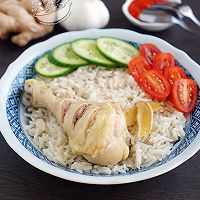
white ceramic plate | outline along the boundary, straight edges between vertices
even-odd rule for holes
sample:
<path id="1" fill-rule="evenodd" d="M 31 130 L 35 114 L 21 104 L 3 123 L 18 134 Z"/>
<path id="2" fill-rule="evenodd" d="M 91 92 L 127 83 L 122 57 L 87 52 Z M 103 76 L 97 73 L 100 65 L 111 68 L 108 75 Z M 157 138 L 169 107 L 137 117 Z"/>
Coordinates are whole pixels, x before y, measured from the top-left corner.
<path id="1" fill-rule="evenodd" d="M 6 72 L 0 81 L 1 88 L 0 93 L 0 114 L 1 118 L 0 125 L 0 129 L 5 139 L 11 148 L 20 156 L 30 164 L 43 171 L 53 175 L 64 179 L 83 183 L 98 184 L 117 184 L 134 182 L 151 178 L 160 175 L 169 171 L 180 165 L 196 153 L 200 147 L 200 135 L 198 134 L 200 130 L 200 100 L 199 100 L 196 108 L 188 120 L 186 131 L 186 136 L 174 148 L 169 156 L 168 156 L 160 162 L 139 170 L 133 170 L 124 175 L 120 174 L 116 175 L 107 175 L 81 174 L 75 171 L 54 163 L 48 159 L 32 144 L 22 126 L 23 122 L 23 118 L 21 113 L 20 98 L 22 94 L 25 79 L 31 78 L 34 75 L 33 64 L 37 57 L 47 51 L 61 44 L 80 38 L 96 38 L 102 36 L 108 36 L 115 37 L 139 44 L 150 42 L 155 44 L 163 51 L 171 52 L 179 63 L 193 76 L 198 85 L 200 85 L 200 66 L 196 63 L 184 53 L 163 40 L 149 35 L 142 35 L 132 31 L 120 29 L 116 29 L 98 30 L 97 29 L 84 31 L 64 33 L 53 37 L 46 41 L 37 44 L 29 48 L 14 61 L 8 68 Z"/>

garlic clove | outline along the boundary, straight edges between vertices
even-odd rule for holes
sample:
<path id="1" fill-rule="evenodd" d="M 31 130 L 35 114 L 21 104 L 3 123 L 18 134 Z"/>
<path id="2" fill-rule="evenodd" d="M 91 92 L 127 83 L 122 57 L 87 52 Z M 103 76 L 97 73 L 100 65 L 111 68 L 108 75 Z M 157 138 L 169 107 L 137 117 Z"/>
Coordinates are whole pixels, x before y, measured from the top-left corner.
<path id="1" fill-rule="evenodd" d="M 72 2 L 71 9 L 71 13 L 70 15 L 65 21 L 61 23 L 61 26 L 70 31 L 79 30 L 81 30 L 93 28 L 101 28 L 105 27 L 108 23 L 110 19 L 110 15 L 108 10 L 104 3 L 100 0 L 83 0 L 85 1 L 79 0 L 73 0 Z"/>

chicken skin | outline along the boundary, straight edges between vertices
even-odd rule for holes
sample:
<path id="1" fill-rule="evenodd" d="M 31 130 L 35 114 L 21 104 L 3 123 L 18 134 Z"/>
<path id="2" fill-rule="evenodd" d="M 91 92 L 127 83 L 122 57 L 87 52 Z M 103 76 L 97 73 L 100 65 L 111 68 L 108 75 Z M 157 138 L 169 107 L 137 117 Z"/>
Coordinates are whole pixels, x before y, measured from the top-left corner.
<path id="1" fill-rule="evenodd" d="M 82 102 L 78 102 L 71 99 L 64 99 L 56 97 L 44 82 L 32 79 L 25 81 L 25 90 L 23 98 L 23 102 L 25 106 L 30 106 L 36 108 L 45 108 L 52 112 L 61 126 L 68 136 L 70 148 L 74 154 L 81 155 L 90 162 L 96 164 L 104 166 L 114 165 L 128 157 L 129 153 L 129 146 L 128 142 L 129 137 L 129 133 L 127 129 L 126 120 L 123 112 L 120 106 L 112 103 Z"/>

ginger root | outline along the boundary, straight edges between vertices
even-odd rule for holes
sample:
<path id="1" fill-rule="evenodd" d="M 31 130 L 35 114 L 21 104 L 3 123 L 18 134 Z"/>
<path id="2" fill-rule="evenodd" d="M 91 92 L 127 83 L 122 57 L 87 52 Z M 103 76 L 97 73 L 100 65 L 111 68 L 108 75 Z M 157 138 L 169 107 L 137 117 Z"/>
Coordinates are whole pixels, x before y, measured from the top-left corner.
<path id="1" fill-rule="evenodd" d="M 31 12 L 32 12 L 32 1 L 30 0 L 0 0 L 0 39 L 4 40 L 8 38 L 9 37 L 11 33 L 16 33 L 18 34 L 11 37 L 11 41 L 17 45 L 21 46 L 25 46 L 27 44 L 32 40 L 40 38 L 44 36 L 53 31 L 53 26 L 49 26 L 40 24 L 36 21 Z"/>

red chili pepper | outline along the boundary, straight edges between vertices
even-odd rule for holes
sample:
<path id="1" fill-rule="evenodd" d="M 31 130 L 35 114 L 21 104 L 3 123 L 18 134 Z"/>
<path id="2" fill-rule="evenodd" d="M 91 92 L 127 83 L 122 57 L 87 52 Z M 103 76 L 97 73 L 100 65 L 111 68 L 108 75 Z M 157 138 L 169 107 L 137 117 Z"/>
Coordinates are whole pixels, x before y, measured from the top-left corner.
<path id="1" fill-rule="evenodd" d="M 150 7 L 155 4 L 159 3 L 166 2 L 166 0 L 133 0 L 133 1 L 130 5 L 128 9 L 129 12 L 133 17 L 138 18 L 142 11 Z"/>

